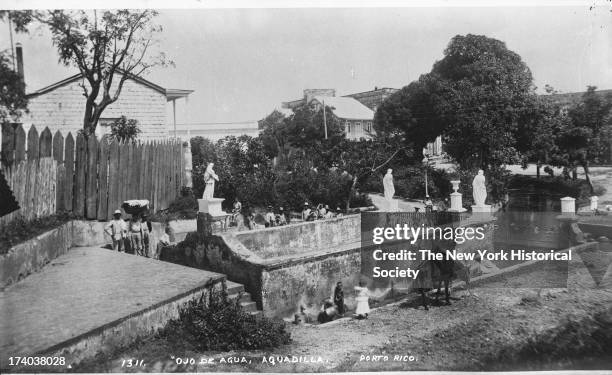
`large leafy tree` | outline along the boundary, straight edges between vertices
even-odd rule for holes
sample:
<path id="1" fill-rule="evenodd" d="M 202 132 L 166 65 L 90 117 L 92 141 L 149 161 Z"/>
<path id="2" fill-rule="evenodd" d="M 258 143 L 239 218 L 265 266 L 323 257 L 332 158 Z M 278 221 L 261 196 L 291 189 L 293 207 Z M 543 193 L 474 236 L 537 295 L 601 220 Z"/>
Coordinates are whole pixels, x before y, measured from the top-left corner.
<path id="1" fill-rule="evenodd" d="M 559 132 L 556 142 L 559 149 L 558 157 L 555 164 L 572 168 L 580 165 L 584 170 L 586 179 L 593 190 L 589 172 L 590 163 L 599 162 L 605 159 L 605 154 L 610 142 L 610 130 L 612 126 L 612 94 L 604 96 L 599 94 L 594 86 L 589 86 L 579 102 L 570 107 L 567 113 L 568 120 Z"/>
<path id="2" fill-rule="evenodd" d="M 517 129 L 527 101 L 531 101 L 536 96 L 531 72 L 518 54 L 508 49 L 502 41 L 478 35 L 455 36 L 445 51 L 443 59 L 435 63 L 431 74 L 445 82 L 448 89 L 441 93 L 441 111 L 437 116 L 447 125 L 443 133 L 447 152 L 465 169 L 476 168 L 491 169 L 519 161 L 516 145 Z"/>
<path id="3" fill-rule="evenodd" d="M 85 135 L 93 133 L 102 114 L 107 107 L 118 100 L 125 82 L 130 76 L 140 76 L 148 72 L 152 67 L 169 63 L 162 52 L 153 54 L 154 46 L 157 42 L 154 36 L 161 31 L 161 27 L 153 22 L 158 13 L 151 10 L 109 10 L 103 11 L 91 10 L 49 10 L 47 11 L 28 11 L 4 12 L 1 16 L 9 16 L 14 23 L 17 31 L 27 30 L 28 25 L 35 22 L 47 26 L 51 33 L 53 43 L 59 52 L 59 61 L 65 65 L 78 68 L 84 79 L 81 86 L 85 100 L 83 127 Z"/>
<path id="4" fill-rule="evenodd" d="M 377 111 L 375 122 L 377 129 L 400 129 L 406 136 L 406 140 L 419 148 L 439 135 L 443 136 L 446 152 L 453 157 L 462 169 L 499 169 L 505 164 L 514 163 L 520 160 L 516 145 L 519 121 L 524 116 L 525 102 L 533 100 L 535 94 L 531 72 L 518 54 L 509 50 L 503 42 L 483 35 L 470 35 L 453 37 L 444 52 L 444 57 L 435 63 L 431 71 L 401 90 Z"/>

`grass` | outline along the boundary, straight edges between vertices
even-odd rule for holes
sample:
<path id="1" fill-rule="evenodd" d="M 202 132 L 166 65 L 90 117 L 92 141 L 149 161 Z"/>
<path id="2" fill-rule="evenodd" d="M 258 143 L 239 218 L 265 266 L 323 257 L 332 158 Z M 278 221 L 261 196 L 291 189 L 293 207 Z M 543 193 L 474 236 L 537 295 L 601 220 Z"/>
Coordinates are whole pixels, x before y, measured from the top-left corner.
<path id="1" fill-rule="evenodd" d="M 610 349 L 612 345 L 612 306 L 595 312 L 587 317 L 568 316 L 558 326 L 531 337 L 520 347 L 508 347 L 501 351 L 499 355 L 494 358 L 489 359 L 489 370 L 518 370 L 595 369 L 610 368 L 612 364 L 612 353 Z"/>

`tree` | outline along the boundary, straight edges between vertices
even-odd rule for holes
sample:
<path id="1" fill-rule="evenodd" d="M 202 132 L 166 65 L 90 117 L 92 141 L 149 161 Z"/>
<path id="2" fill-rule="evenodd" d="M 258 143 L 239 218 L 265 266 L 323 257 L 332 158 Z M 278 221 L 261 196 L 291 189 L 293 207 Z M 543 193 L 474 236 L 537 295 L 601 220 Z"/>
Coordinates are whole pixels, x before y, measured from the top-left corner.
<path id="1" fill-rule="evenodd" d="M 119 142 L 128 142 L 135 143 L 138 136 L 141 132 L 141 130 L 138 125 L 138 121 L 134 119 L 129 119 L 125 116 L 121 116 L 121 117 L 113 122 L 110 126 L 110 135 L 111 139 L 117 140 Z"/>
<path id="2" fill-rule="evenodd" d="M 141 76 L 155 66 L 164 66 L 168 63 L 163 52 L 156 56 L 150 56 L 151 49 L 156 42 L 153 37 L 161 31 L 161 27 L 153 23 L 153 19 L 157 16 L 157 12 L 150 10 L 135 11 L 127 10 L 104 11 L 68 10 L 52 10 L 48 11 L 23 11 L 9 12 L 8 16 L 14 21 L 16 31 L 24 31 L 31 22 L 36 21 L 48 27 L 52 35 L 53 44 L 57 47 L 60 62 L 67 66 L 77 67 L 84 78 L 81 87 L 86 98 L 83 125 L 85 135 L 93 133 L 102 114 L 108 106 L 118 100 L 125 82 L 128 78 Z"/>
<path id="3" fill-rule="evenodd" d="M 325 160 L 333 161 L 329 167 L 348 173 L 351 179 L 351 183 L 346 200 L 346 209 L 350 207 L 352 197 L 355 196 L 358 184 L 363 181 L 369 176 L 383 169 L 398 159 L 405 159 L 411 156 L 410 151 L 408 146 L 399 144 L 399 138 L 374 138 L 373 140 L 353 141 L 345 139 L 330 147 L 323 147 L 322 154 Z"/>
<path id="4" fill-rule="evenodd" d="M 329 106 L 325 106 L 325 119 L 322 110 L 312 105 L 308 105 L 295 109 L 293 114 L 285 121 L 286 130 L 288 137 L 288 142 L 292 147 L 304 150 L 310 150 L 317 144 L 325 139 L 325 125 L 327 128 L 327 139 L 336 141 L 344 139 L 344 128 L 339 121 Z"/>
<path id="5" fill-rule="evenodd" d="M 275 110 L 264 119 L 259 122 L 260 132 L 259 137 L 263 143 L 266 154 L 271 158 L 278 157 L 281 159 L 287 159 L 290 150 L 289 143 L 289 135 L 286 123 L 287 118 L 280 112 Z"/>
<path id="6" fill-rule="evenodd" d="M 593 185 L 589 173 L 589 165 L 593 162 L 598 162 L 604 158 L 610 140 L 608 131 L 612 126 L 612 94 L 604 96 L 597 93 L 595 86 L 589 86 L 580 101 L 570 108 L 567 113 L 569 121 L 566 121 L 565 126 L 560 130 L 557 140 L 557 144 L 560 150 L 562 162 L 556 163 L 572 166 L 581 166 L 585 173 L 585 178 L 593 192 Z"/>
<path id="7" fill-rule="evenodd" d="M 24 89 L 25 87 L 21 78 L 11 67 L 8 59 L 4 54 L 0 54 L 0 123 L 16 121 L 27 109 L 27 101 Z"/>
<path id="8" fill-rule="evenodd" d="M 446 83 L 429 74 L 425 74 L 415 81 L 404 87 L 387 98 L 377 109 L 374 119 L 374 127 L 378 138 L 403 137 L 405 142 L 410 144 L 414 155 L 418 157 L 429 142 L 434 141 L 444 130 L 448 124 L 445 118 L 434 115 L 440 112 L 439 106 L 443 103 L 438 97 L 446 90 L 441 86 Z"/>

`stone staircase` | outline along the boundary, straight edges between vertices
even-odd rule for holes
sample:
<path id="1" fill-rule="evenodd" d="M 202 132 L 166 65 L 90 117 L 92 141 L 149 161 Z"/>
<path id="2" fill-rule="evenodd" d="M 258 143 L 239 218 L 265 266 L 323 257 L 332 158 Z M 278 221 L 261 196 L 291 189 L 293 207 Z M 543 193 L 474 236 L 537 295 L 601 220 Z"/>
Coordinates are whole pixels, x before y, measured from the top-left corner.
<path id="1" fill-rule="evenodd" d="M 257 309 L 256 302 L 252 300 L 250 293 L 246 292 L 242 284 L 237 283 L 227 280 L 226 283 L 226 288 L 228 299 L 232 300 L 236 300 L 240 297 L 240 304 L 244 310 L 249 313 L 258 317 L 263 316 L 263 312 Z"/>

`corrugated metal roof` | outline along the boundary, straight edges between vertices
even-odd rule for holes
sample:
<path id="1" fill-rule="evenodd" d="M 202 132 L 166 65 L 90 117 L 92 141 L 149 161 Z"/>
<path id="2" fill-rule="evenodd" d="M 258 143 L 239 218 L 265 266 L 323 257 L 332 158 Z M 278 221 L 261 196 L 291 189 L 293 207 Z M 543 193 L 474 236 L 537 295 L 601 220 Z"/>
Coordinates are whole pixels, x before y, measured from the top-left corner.
<path id="1" fill-rule="evenodd" d="M 333 112 L 337 117 L 347 119 L 373 120 L 374 116 L 374 112 L 370 109 L 355 99 L 348 97 L 324 97 L 316 96 L 313 100 L 323 103 L 324 102 L 326 106 L 331 107 Z"/>

